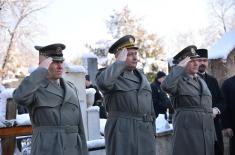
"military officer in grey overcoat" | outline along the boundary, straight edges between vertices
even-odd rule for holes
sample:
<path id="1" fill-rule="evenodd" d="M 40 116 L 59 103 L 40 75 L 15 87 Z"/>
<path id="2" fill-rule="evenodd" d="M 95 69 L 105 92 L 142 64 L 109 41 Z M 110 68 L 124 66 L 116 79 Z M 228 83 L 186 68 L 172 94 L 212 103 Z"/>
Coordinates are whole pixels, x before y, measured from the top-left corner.
<path id="1" fill-rule="evenodd" d="M 192 45 L 187 47 L 180 52 L 174 57 L 173 62 L 176 64 L 161 85 L 164 90 L 173 96 L 173 105 L 175 109 L 175 112 L 173 120 L 173 127 L 174 131 L 173 140 L 173 146 L 172 155 L 214 155 L 214 142 L 216 137 L 215 132 L 213 119 L 212 112 L 212 97 L 210 92 L 204 80 L 197 76 L 198 68 L 199 67 L 198 56 L 196 53 L 196 46 Z"/>
<path id="2" fill-rule="evenodd" d="M 39 52 L 39 67 L 23 80 L 19 87 L 14 91 L 13 96 L 14 101 L 17 103 L 28 107 L 30 117 L 33 131 L 31 153 L 33 155 L 87 155 L 88 153 L 82 118 L 77 89 L 74 84 L 62 78 L 63 68 L 63 62 L 64 60 L 62 50 L 65 49 L 65 45 L 61 44 L 54 44 L 43 47 L 39 46 L 34 46 Z"/>
<path id="3" fill-rule="evenodd" d="M 115 62 L 106 68 L 98 72 L 96 79 L 97 86 L 102 91 L 108 116 L 105 128 L 105 133 L 106 155 L 156 155 L 155 132 L 155 116 L 152 101 L 151 88 L 147 79 L 143 73 L 140 70 L 136 69 L 137 61 L 137 54 L 138 48 L 135 44 L 135 38 L 131 35 L 126 35 L 118 40 L 110 47 L 109 52 L 115 54 L 116 60 Z"/>

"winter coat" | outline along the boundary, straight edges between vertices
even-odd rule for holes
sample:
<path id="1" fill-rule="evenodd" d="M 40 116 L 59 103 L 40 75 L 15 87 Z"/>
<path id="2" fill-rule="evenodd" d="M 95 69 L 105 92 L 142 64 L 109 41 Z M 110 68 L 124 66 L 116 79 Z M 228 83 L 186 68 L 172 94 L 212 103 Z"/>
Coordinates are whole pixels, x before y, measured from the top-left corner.
<path id="1" fill-rule="evenodd" d="M 225 99 L 226 107 L 223 116 L 223 126 L 226 130 L 226 128 L 231 128 L 235 134 L 235 103 L 235 76 L 233 76 L 224 81 L 224 83 L 222 85 L 222 91 Z"/>
<path id="2" fill-rule="evenodd" d="M 15 91 L 13 97 L 15 102 L 21 105 L 27 106 L 28 108 L 33 130 L 32 139 L 31 155 L 88 155 L 87 147 L 84 130 L 81 112 L 76 87 L 70 82 L 66 81 L 62 78 L 60 79 L 62 88 L 53 83 L 46 78 L 47 70 L 43 68 L 39 68 L 32 72 L 30 76 L 26 77 Z"/>
<path id="3" fill-rule="evenodd" d="M 225 99 L 226 107 L 224 113 L 222 113 L 222 118 L 223 128 L 225 129 L 230 128 L 234 131 L 232 132 L 235 133 L 235 94 L 235 76 L 233 76 L 227 79 L 226 79 L 222 85 L 222 91 Z M 231 155 L 234 155 L 235 153 L 235 136 L 234 136 L 229 139 L 230 144 L 229 151 Z"/>
<path id="4" fill-rule="evenodd" d="M 98 87 L 102 92 L 104 96 L 105 103 L 106 109 L 108 113 L 108 117 L 105 128 L 105 133 L 106 155 L 156 155 L 155 133 L 154 110 L 152 102 L 151 89 L 149 84 L 146 78 L 143 73 L 138 70 L 134 70 L 133 72 L 127 70 L 126 62 L 121 61 L 117 61 L 111 65 L 105 69 L 104 69 L 97 73 L 96 82 Z"/>
<path id="5" fill-rule="evenodd" d="M 191 77 L 184 72 L 184 68 L 179 66 L 175 66 L 163 82 L 161 86 L 167 92 L 171 94 L 174 98 L 174 104 L 175 112 L 173 120 L 174 135 L 173 138 L 173 149 L 172 155 L 214 155 L 214 142 L 216 137 L 214 129 L 214 124 L 212 114 L 212 101 L 211 94 L 205 82 L 198 76 L 198 83 Z"/>

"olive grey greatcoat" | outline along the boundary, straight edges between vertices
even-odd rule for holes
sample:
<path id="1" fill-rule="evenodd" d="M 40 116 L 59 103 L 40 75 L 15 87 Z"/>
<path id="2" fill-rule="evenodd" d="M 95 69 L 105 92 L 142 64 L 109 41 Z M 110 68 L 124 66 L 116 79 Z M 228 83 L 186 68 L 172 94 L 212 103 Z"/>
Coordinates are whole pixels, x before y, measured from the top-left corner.
<path id="1" fill-rule="evenodd" d="M 184 68 L 179 66 L 175 66 L 163 82 L 161 86 L 164 90 L 173 96 L 174 100 L 174 104 L 175 112 L 173 122 L 174 133 L 173 142 L 173 155 L 214 155 L 214 142 L 216 137 L 214 128 L 214 124 L 212 114 L 212 99 L 211 94 L 204 80 L 198 77 L 198 83 L 191 77 L 184 72 Z"/>
<path id="2" fill-rule="evenodd" d="M 108 117 L 105 128 L 106 155 L 156 155 L 155 132 L 156 132 L 154 119 L 155 117 L 153 105 L 152 103 L 151 88 L 146 78 L 141 71 L 135 70 L 133 72 L 126 70 L 127 66 L 126 62 L 120 61 L 116 61 L 105 69 L 101 71 L 97 74 L 96 81 L 97 85 L 104 95 L 106 109 L 108 113 Z"/>
<path id="3" fill-rule="evenodd" d="M 88 155 L 87 148 L 81 112 L 76 87 L 71 83 L 61 78 L 60 82 L 63 89 L 58 86 L 50 81 L 46 78 L 47 70 L 40 67 L 33 72 L 32 72 L 30 76 L 26 77 L 19 86 L 14 92 L 13 97 L 15 102 L 21 105 L 24 105 L 28 107 L 33 130 L 31 154 L 34 155 Z"/>

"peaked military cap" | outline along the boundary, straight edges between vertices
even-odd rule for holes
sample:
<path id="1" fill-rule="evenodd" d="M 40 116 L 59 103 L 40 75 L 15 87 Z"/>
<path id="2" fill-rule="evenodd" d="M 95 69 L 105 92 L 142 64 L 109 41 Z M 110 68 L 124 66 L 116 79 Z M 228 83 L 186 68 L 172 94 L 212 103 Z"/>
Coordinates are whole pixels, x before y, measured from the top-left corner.
<path id="1" fill-rule="evenodd" d="M 58 44 L 53 44 L 45 46 L 35 46 L 35 49 L 39 51 L 39 55 L 42 55 L 46 57 L 50 57 L 54 60 L 52 61 L 64 61 L 62 50 L 66 49 L 65 48 L 65 45 L 60 43 L 56 43 Z"/>
<path id="2" fill-rule="evenodd" d="M 193 58 L 199 57 L 200 56 L 196 53 L 197 47 L 195 45 L 191 45 L 185 48 L 176 55 L 173 57 L 173 63 L 176 64 L 177 64 L 182 60 L 188 56 L 188 57 Z"/>
<path id="3" fill-rule="evenodd" d="M 197 49 L 196 51 L 200 58 L 208 58 L 208 50 L 206 49 Z"/>
<path id="4" fill-rule="evenodd" d="M 131 49 L 139 49 L 135 44 L 135 37 L 131 35 L 128 35 L 124 36 L 116 41 L 109 49 L 109 53 L 113 53 L 114 54 L 118 51 L 124 48 Z"/>

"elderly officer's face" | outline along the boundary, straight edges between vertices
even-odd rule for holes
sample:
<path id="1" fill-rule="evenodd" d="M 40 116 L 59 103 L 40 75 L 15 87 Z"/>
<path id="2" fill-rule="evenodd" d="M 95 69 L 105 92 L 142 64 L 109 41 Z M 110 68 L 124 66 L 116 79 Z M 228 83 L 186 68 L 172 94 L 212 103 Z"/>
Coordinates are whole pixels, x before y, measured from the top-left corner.
<path id="1" fill-rule="evenodd" d="M 197 70 L 201 73 L 204 73 L 206 70 L 208 66 L 208 59 L 206 58 L 199 58 L 199 70 Z"/>
<path id="2" fill-rule="evenodd" d="M 50 65 L 48 69 L 48 78 L 52 80 L 56 80 L 62 77 L 64 65 L 63 62 L 59 61 L 53 61 Z"/>
<path id="3" fill-rule="evenodd" d="M 135 49 L 126 49 L 128 50 L 127 59 L 126 57 L 126 62 L 128 66 L 129 71 L 130 70 L 134 70 L 136 68 L 137 64 L 137 50 Z"/>
<path id="4" fill-rule="evenodd" d="M 198 58 L 191 58 L 191 60 L 187 63 L 186 68 L 185 68 L 187 73 L 191 75 L 193 75 L 197 73 L 198 72 L 199 64 Z"/>

